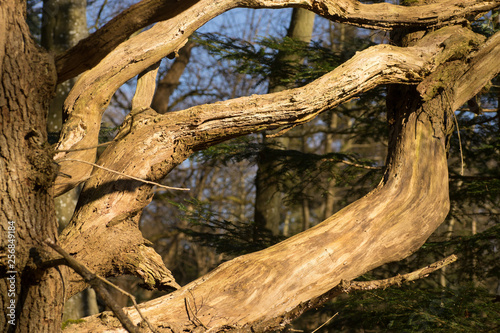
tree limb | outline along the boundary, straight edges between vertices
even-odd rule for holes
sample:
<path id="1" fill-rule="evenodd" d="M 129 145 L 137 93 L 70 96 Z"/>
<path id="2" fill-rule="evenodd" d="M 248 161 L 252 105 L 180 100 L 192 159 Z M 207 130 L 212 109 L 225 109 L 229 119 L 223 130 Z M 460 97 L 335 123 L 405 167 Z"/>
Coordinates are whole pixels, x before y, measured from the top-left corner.
<path id="1" fill-rule="evenodd" d="M 258 8 L 277 8 L 300 7 L 310 10 L 321 16 L 333 21 L 346 23 L 366 28 L 389 30 L 398 27 L 426 28 L 441 27 L 445 25 L 463 23 L 499 6 L 500 0 L 450 0 L 438 1 L 427 5 L 407 7 L 385 3 L 371 4 L 364 4 L 354 0 L 290 0 L 286 1 L 264 0 L 226 0 L 215 2 L 211 0 L 144 0 L 127 9 L 104 26 L 72 48 L 57 56 L 56 63 L 59 83 L 76 76 L 96 65 L 115 48 L 121 43 L 125 41 L 135 32 L 155 22 L 177 19 L 185 12 L 194 17 L 201 16 L 200 8 L 206 8 L 204 22 L 193 22 L 193 26 L 184 30 L 194 31 L 209 19 L 230 9 L 239 7 Z M 97 50 L 88 57 L 88 49 Z"/>
<path id="2" fill-rule="evenodd" d="M 194 107 L 187 110 L 168 114 L 161 123 L 168 128 L 175 124 L 191 123 L 191 131 L 205 132 L 205 135 L 190 140 L 193 150 L 199 150 L 207 146 L 236 136 L 287 125 L 304 123 L 312 119 L 318 114 L 380 84 L 397 83 L 416 83 L 422 80 L 425 74 L 436 69 L 439 64 L 463 51 L 461 44 L 459 51 L 450 45 L 456 44 L 444 42 L 452 38 L 464 38 L 464 40 L 477 40 L 473 33 L 465 29 L 457 27 L 447 27 L 438 32 L 431 33 L 416 46 L 408 48 L 400 48 L 388 45 L 378 45 L 357 53 L 354 57 L 328 74 L 303 87 L 273 94 L 245 97 L 205 106 Z M 98 136 L 98 124 L 111 95 L 119 86 L 111 87 L 121 73 L 118 69 L 127 65 L 113 62 L 113 66 L 100 64 L 96 75 L 91 71 L 82 76 L 68 98 L 68 107 L 71 111 L 70 117 L 63 127 L 62 137 L 56 148 L 57 150 L 95 146 Z M 65 186 L 55 187 L 55 195 L 62 194 L 89 176 L 93 168 L 79 166 L 72 163 L 66 163 L 61 167 L 61 172 L 72 176 L 71 180 L 63 179 L 55 183 L 66 182 Z M 93 163 L 95 159 L 95 150 L 82 150 L 56 154 L 55 159 L 70 159 L 85 160 Z M 140 45 L 133 46 L 132 60 L 144 52 L 142 44 L 145 40 L 139 40 Z M 471 47 L 477 45 L 479 41 L 471 42 Z M 96 88 L 89 89 L 92 81 Z M 142 122 L 149 117 L 144 115 Z M 144 33 L 152 31 L 157 25 Z M 127 51 L 132 52 L 131 45 Z M 224 133 L 213 133 L 220 130 Z M 110 84 L 104 86 L 105 81 Z"/>
<path id="3" fill-rule="evenodd" d="M 445 146 L 445 127 L 437 133 L 423 105 L 410 114 L 405 107 L 396 120 L 400 127 L 394 134 L 392 139 L 395 145 L 391 151 L 386 174 L 379 186 L 366 196 L 314 227 L 267 249 L 237 258 L 223 264 L 207 275 L 162 298 L 153 300 L 141 305 L 141 310 L 155 323 L 162 323 L 167 326 L 176 325 L 183 330 L 192 331 L 196 326 L 186 312 L 186 298 L 191 297 L 198 301 L 190 304 L 192 308 L 196 306 L 196 318 L 210 330 L 240 329 L 262 331 L 277 329 L 289 321 L 285 314 L 310 300 L 323 295 L 344 280 L 351 280 L 363 273 L 386 262 L 402 259 L 417 249 L 444 219 L 449 208 L 446 153 Z M 81 230 L 83 226 L 94 234 L 101 234 L 101 229 L 92 221 L 98 217 L 89 214 L 93 208 L 100 210 L 98 206 L 89 205 L 85 210 L 87 214 L 78 216 L 74 229 Z M 83 328 L 97 333 L 107 329 L 102 323 L 90 318 Z M 78 238 L 89 239 L 81 232 L 65 240 L 65 246 L 80 252 L 77 246 Z M 86 241 L 85 250 L 94 253 Z M 134 322 L 141 319 L 132 314 Z M 77 332 L 78 326 L 73 325 L 72 330 Z M 448 108 L 445 103 L 441 107 Z"/>
<path id="4" fill-rule="evenodd" d="M 145 0 L 133 5 L 115 17 L 105 25 L 89 36 L 81 41 L 75 46 L 56 56 L 56 65 L 58 76 L 58 83 L 63 82 L 80 74 L 86 70 L 95 66 L 108 54 L 121 43 L 125 41 L 134 33 L 143 28 L 156 22 L 170 19 L 183 12 L 200 0 L 185 0 L 181 1 L 173 0 Z M 95 50 L 96 52 L 89 53 L 88 50 Z"/>
<path id="5" fill-rule="evenodd" d="M 377 189 L 317 226 L 271 248 L 225 263 L 213 272 L 171 294 L 162 300 L 156 300 L 144 305 L 159 322 L 193 325 L 185 313 L 185 298 L 191 293 L 204 303 L 195 316 L 209 328 L 231 326 L 237 328 L 245 323 L 258 328 L 261 321 L 280 325 L 279 317 L 301 303 L 323 294 L 342 280 L 349 280 L 382 263 L 403 258 L 420 246 L 446 215 L 449 207 L 445 139 L 448 123 L 443 119 L 451 106 L 438 95 L 419 108 L 418 103 L 402 107 L 399 118 L 391 120 L 396 123 L 392 139 L 392 151 L 383 180 Z M 467 44 L 473 50 L 483 40 L 468 30 L 458 27 L 448 27 L 428 34 L 415 47 L 402 49 L 385 44 L 360 52 L 349 61 L 306 87 L 262 96 L 249 96 L 162 115 L 146 110 L 138 116 L 129 135 L 111 145 L 101 156 L 100 165 L 150 179 L 160 178 L 194 151 L 226 139 L 265 128 L 273 128 L 289 124 L 306 122 L 320 112 L 378 84 L 394 82 L 415 83 L 428 71 L 434 71 L 449 59 L 457 59 Z M 137 237 L 138 212 L 150 201 L 151 185 L 139 185 L 132 181 L 117 182 L 116 177 L 97 169 L 83 190 L 81 202 L 70 227 L 62 233 L 63 244 L 77 253 L 96 253 L 104 241 L 108 245 L 106 257 L 117 260 L 124 244 L 107 241 L 119 233 L 124 239 Z M 125 219 L 124 223 L 108 228 L 104 227 L 110 219 Z M 169 308 L 168 312 L 156 313 L 156 301 Z M 106 271 L 107 262 L 92 263 L 97 270 Z M 233 313 L 232 317 L 220 318 L 219 314 Z M 284 281 L 277 283 L 281 279 L 294 282 L 293 287 Z M 260 307 L 267 309 L 265 315 L 259 312 Z M 419 109 L 409 113 L 409 107 Z"/>
<path id="6" fill-rule="evenodd" d="M 403 284 L 427 277 L 431 273 L 444 267 L 454 262 L 458 259 L 456 255 L 453 254 L 443 259 L 412 272 L 381 280 L 365 281 L 342 281 L 336 286 L 319 297 L 312 299 L 299 305 L 295 308 L 282 316 L 281 320 L 284 321 L 290 322 L 295 319 L 308 310 L 318 307 L 338 296 L 358 291 L 365 291 L 379 289 L 384 289 L 395 285 L 399 287 Z M 266 323 L 261 323 L 261 326 L 266 326 Z"/>

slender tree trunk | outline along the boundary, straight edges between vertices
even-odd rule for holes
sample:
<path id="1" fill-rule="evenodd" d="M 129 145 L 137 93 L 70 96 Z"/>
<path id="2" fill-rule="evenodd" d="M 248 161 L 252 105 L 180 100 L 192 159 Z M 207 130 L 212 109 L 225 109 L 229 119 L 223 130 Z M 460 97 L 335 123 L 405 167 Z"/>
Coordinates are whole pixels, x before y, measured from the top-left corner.
<path id="1" fill-rule="evenodd" d="M 281 216 L 280 212 L 282 205 L 281 194 L 279 188 L 279 163 L 270 151 L 264 148 L 260 154 L 257 165 L 258 169 L 255 182 L 256 186 L 255 210 L 254 217 L 256 229 L 256 233 L 265 228 L 269 230 L 275 235 L 279 234 L 279 229 L 281 221 Z M 299 8 L 294 8 L 287 36 L 298 41 L 309 43 L 311 39 L 315 14 L 307 10 Z M 286 138 L 277 138 L 270 141 L 266 137 L 264 132 L 263 139 L 263 144 L 286 149 L 289 145 L 289 140 Z M 270 83 L 269 92 L 277 92 L 290 88 L 280 83 L 281 77 L 270 77 Z M 284 59 L 300 63 L 304 60 L 292 54 L 282 53 L 277 56 L 278 58 Z"/>
<path id="2" fill-rule="evenodd" d="M 60 272 L 54 268 L 43 270 L 39 265 L 51 257 L 42 249 L 41 242 L 47 238 L 57 242 L 57 223 L 54 210 L 53 199 L 49 192 L 56 171 L 50 148 L 47 143 L 46 118 L 48 103 L 53 95 L 56 79 L 53 59 L 44 51 L 35 45 L 28 30 L 25 18 L 26 5 L 24 1 L 11 0 L 0 3 L 0 73 L 1 77 L 0 92 L 0 199 L 0 249 L 13 257 L 0 257 L 2 263 L 1 267 L 8 267 L 7 271 L 0 272 L 0 324 L 0 330 L 4 332 L 56 332 L 60 330 L 64 292 Z M 9 308 L 15 304 L 15 309 Z"/>
<path id="3" fill-rule="evenodd" d="M 194 42 L 188 41 L 184 47 L 179 50 L 178 55 L 165 75 L 158 83 L 151 107 L 160 114 L 168 113 L 170 97 L 180 83 L 180 79 L 190 59 L 192 47 L 196 46 Z"/>

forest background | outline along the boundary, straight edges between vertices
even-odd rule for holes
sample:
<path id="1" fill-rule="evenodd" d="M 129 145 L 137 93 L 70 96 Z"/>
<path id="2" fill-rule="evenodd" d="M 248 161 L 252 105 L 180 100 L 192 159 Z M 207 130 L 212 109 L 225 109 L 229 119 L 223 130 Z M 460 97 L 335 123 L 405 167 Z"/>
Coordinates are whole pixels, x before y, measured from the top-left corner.
<path id="1" fill-rule="evenodd" d="M 382 178 L 387 145 L 385 102 L 386 88 L 380 87 L 326 112 L 310 122 L 279 133 L 259 133 L 226 142 L 197 153 L 170 173 L 164 182 L 170 186 L 190 188 L 189 192 L 172 193 L 158 188 L 153 201 L 142 214 L 141 231 L 152 243 L 180 285 L 184 285 L 235 256 L 262 249 L 313 226 L 370 191 Z M 287 329 L 310 332 L 327 322 L 321 329 L 326 332 L 399 331 L 493 331 L 500 327 L 499 206 L 500 182 L 499 102 L 500 84 L 498 77 L 472 101 L 455 112 L 458 128 L 450 139 L 449 162 L 451 210 L 446 220 L 419 251 L 402 261 L 384 265 L 362 276 L 360 280 L 381 279 L 410 272 L 455 253 L 459 260 L 440 271 L 414 283 L 380 290 L 358 292 L 340 297 L 294 321 Z M 331 22 L 311 13 L 300 13 L 296 10 L 263 10 L 237 9 L 218 17 L 201 28 L 175 58 L 162 61 L 158 76 L 158 87 L 152 108 L 162 113 L 184 109 L 196 105 L 305 85 L 349 59 L 357 52 L 373 45 L 389 42 L 389 34 Z M 28 1 L 29 21 L 33 34 L 43 46 L 55 52 L 66 49 L 133 3 L 128 1 L 52 1 Z M 130 109 L 136 82 L 132 79 L 116 93 L 105 115 L 106 122 L 101 134 L 102 142 L 109 141 Z M 96 308 L 92 292 L 87 290 L 66 304 L 66 320 L 104 310 L 102 303 Z M 61 104 L 72 83 L 67 81 L 57 89 L 62 98 L 55 100 L 49 119 L 49 130 L 56 139 L 61 120 Z M 56 199 L 61 227 L 71 217 L 78 193 L 72 192 Z M 498 12 L 493 12 L 473 23 L 474 31 L 490 36 L 500 28 Z M 121 277 L 114 280 L 116 284 L 132 292 L 142 301 L 161 295 L 139 288 L 137 278 Z M 127 296 L 111 291 L 122 306 L 130 305 Z"/>

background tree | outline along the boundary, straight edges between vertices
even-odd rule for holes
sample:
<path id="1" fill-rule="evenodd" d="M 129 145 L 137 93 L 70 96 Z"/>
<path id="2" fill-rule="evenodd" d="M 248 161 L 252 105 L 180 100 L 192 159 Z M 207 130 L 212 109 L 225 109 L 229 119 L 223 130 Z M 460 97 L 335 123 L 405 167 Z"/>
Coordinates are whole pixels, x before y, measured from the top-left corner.
<path id="1" fill-rule="evenodd" d="M 88 35 L 87 20 L 87 1 L 77 0 L 59 1 L 47 0 L 43 2 L 40 27 L 40 45 L 49 51 L 57 54 L 77 44 L 77 42 Z M 59 84 L 56 88 L 56 93 L 50 104 L 47 122 L 47 128 L 51 143 L 57 142 L 57 134 L 61 131 L 63 120 L 63 104 L 71 88 L 75 83 L 76 77 Z M 73 319 L 94 314 L 98 312 L 95 294 L 92 289 L 87 289 L 66 302 L 64 320 L 72 318 Z M 78 198 L 80 188 L 76 188 L 60 196 L 55 199 L 55 208 L 60 230 L 64 228 L 72 217 Z M 35 20 L 37 14 L 33 4 L 29 6 L 32 12 L 29 19 Z M 37 35 L 36 30 L 32 29 L 33 35 Z"/>

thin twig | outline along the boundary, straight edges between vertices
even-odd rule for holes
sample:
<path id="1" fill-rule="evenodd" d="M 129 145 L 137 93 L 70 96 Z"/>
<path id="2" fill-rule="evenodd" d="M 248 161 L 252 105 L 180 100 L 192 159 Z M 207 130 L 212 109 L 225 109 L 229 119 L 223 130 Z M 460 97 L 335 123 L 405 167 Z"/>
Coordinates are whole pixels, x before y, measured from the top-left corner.
<path id="1" fill-rule="evenodd" d="M 322 159 L 322 161 L 328 161 L 342 163 L 359 168 L 374 170 L 381 170 L 385 168 L 386 167 L 381 167 L 364 165 L 352 162 L 345 160 L 336 159 L 332 159 L 324 158 L 326 159 Z"/>
<path id="2" fill-rule="evenodd" d="M 110 144 L 116 141 L 117 140 L 112 140 L 99 144 L 95 145 L 95 146 L 79 148 L 69 149 L 56 149 L 55 151 L 56 153 L 63 152 L 72 152 L 88 150 L 94 149 L 109 145 Z"/>
<path id="3" fill-rule="evenodd" d="M 343 292 L 348 293 L 358 290 L 371 290 L 375 289 L 386 288 L 393 285 L 401 285 L 402 283 L 409 282 L 420 279 L 427 276 L 431 273 L 456 261 L 458 257 L 454 254 L 453 254 L 441 260 L 412 272 L 406 274 L 400 275 L 395 276 L 390 278 L 380 280 L 368 281 L 343 281 L 340 285 Z"/>
<path id="4" fill-rule="evenodd" d="M 449 98 L 448 94 L 446 90 L 444 90 L 444 94 L 449 105 L 450 109 L 450 110 L 453 114 L 454 119 L 457 129 L 457 133 L 459 142 L 459 146 L 461 159 L 461 174 L 463 177 L 464 171 L 464 161 L 462 147 L 460 132 L 458 123 L 454 110 L 452 109 L 452 105 Z"/>
<path id="5" fill-rule="evenodd" d="M 134 333 L 139 333 L 137 326 L 135 326 L 131 320 L 111 296 L 102 283 L 102 279 L 92 272 L 89 269 L 72 257 L 63 249 L 57 244 L 48 238 L 45 243 L 61 255 L 66 260 L 66 264 L 70 267 L 83 278 L 85 282 L 92 286 L 97 294 L 112 311 L 125 329 L 129 332 Z"/>
<path id="6" fill-rule="evenodd" d="M 193 323 L 193 324 L 197 326 L 201 326 L 205 328 L 206 329 L 208 329 L 203 323 L 196 315 L 191 307 L 190 303 L 188 298 L 185 298 L 186 312 L 187 310 L 188 317 Z M 192 320 L 190 314 L 190 312 L 193 318 Z"/>
<path id="7" fill-rule="evenodd" d="M 369 166 L 355 163 L 345 160 L 340 160 L 339 162 L 356 167 L 360 168 L 376 170 L 381 170 L 384 168 L 382 167 Z"/>
<path id="8" fill-rule="evenodd" d="M 314 333 L 316 332 L 331 321 L 334 317 L 338 315 L 338 312 L 336 313 L 332 316 L 325 322 L 320 326 L 310 333 Z"/>
<path id="9" fill-rule="evenodd" d="M 104 167 L 94 163 L 82 160 L 66 158 L 64 159 L 57 160 L 57 162 L 62 162 L 69 161 L 78 162 L 91 165 L 109 172 L 113 173 L 129 178 L 145 183 L 158 186 L 159 187 L 170 190 L 188 191 L 191 189 L 187 188 L 182 188 L 166 186 L 161 184 L 136 177 L 117 171 Z"/>
<path id="10" fill-rule="evenodd" d="M 123 294 L 129 297 L 133 303 L 134 307 L 137 311 L 144 322 L 147 324 L 151 331 L 157 333 L 157 332 L 149 321 L 144 316 L 140 310 L 137 303 L 136 302 L 136 297 L 131 294 L 104 278 L 98 275 L 96 275 L 97 278 Z"/>

